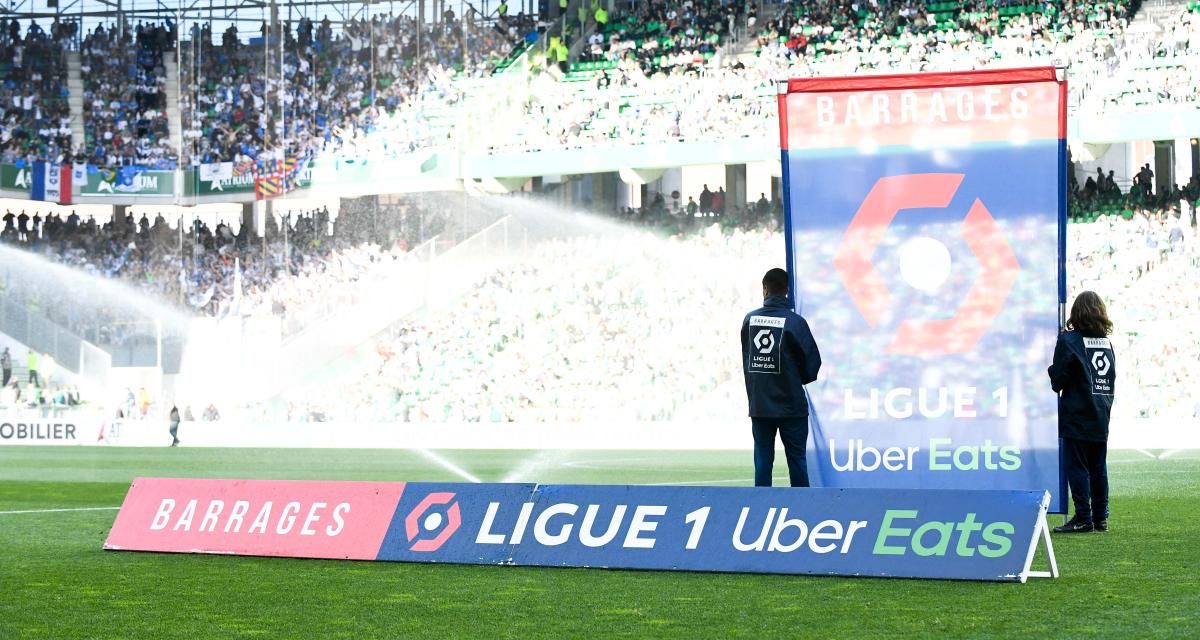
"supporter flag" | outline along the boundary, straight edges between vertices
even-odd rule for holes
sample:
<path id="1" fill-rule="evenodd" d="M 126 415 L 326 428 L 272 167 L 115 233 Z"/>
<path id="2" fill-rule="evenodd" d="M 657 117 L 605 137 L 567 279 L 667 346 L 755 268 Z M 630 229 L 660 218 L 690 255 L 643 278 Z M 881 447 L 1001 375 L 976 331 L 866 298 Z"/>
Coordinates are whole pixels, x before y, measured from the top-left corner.
<path id="1" fill-rule="evenodd" d="M 809 461 L 816 485 L 832 487 L 857 487 L 1049 490 L 1060 513 L 1066 506 L 1060 480 L 1056 398 L 1045 372 L 1052 357 L 1064 294 L 1062 237 L 1065 230 L 1066 127 L 1065 86 L 1052 68 L 790 80 L 779 96 L 787 255 L 795 306 L 807 317 L 826 362 L 816 383 L 810 385 L 812 446 Z"/>
<path id="2" fill-rule="evenodd" d="M 308 162 L 308 158 L 302 158 L 290 157 L 283 162 L 283 192 L 289 192 L 298 188 L 300 180 L 304 173 Z"/>
<path id="3" fill-rule="evenodd" d="M 271 175 L 258 178 L 255 181 L 255 193 L 256 199 L 266 199 L 278 196 L 283 193 L 283 180 L 281 175 Z"/>
<path id="4" fill-rule="evenodd" d="M 72 170 L 70 166 L 44 162 L 34 162 L 31 177 L 31 199 L 36 200 L 54 202 L 61 204 L 71 204 Z"/>
<path id="5" fill-rule="evenodd" d="M 211 182 L 216 182 L 222 180 L 228 180 L 234 178 L 234 168 L 232 162 L 225 162 L 221 163 L 209 163 L 200 165 L 199 172 L 200 181 Z"/>
<path id="6" fill-rule="evenodd" d="M 275 197 L 283 193 L 283 162 L 272 158 L 260 157 L 255 161 L 253 169 L 255 193 L 257 199 L 263 199 Z"/>
<path id="7" fill-rule="evenodd" d="M 294 190 L 294 173 L 298 163 L 297 158 L 293 157 L 289 157 L 282 161 L 281 166 L 281 186 L 284 193 Z"/>
<path id="8" fill-rule="evenodd" d="M 204 291 L 194 290 L 188 293 L 187 300 L 190 305 L 197 309 L 205 307 L 212 299 L 216 291 L 215 284 L 209 284 Z"/>

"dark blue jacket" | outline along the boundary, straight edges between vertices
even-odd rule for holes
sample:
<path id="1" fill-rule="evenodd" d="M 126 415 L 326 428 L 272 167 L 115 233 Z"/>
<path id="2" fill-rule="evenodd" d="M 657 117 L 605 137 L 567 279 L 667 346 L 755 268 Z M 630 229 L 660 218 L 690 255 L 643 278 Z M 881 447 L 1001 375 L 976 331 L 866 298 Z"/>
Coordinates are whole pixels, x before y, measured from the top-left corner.
<path id="1" fill-rule="evenodd" d="M 743 321 L 741 336 L 744 375 L 751 417 L 772 418 L 791 418 L 808 417 L 809 409 L 803 386 L 816 380 L 821 364 L 820 353 L 806 321 L 792 310 L 787 295 L 771 295 L 766 298 L 763 307 L 748 314 Z"/>
<path id="2" fill-rule="evenodd" d="M 1115 392 L 1116 365 L 1114 353 L 1109 338 L 1087 338 L 1075 331 L 1068 331 L 1061 334 L 1056 344 L 1052 363 L 1048 369 L 1052 390 L 1060 392 L 1059 413 L 1059 436 L 1095 442 L 1108 442 L 1110 415 Z"/>

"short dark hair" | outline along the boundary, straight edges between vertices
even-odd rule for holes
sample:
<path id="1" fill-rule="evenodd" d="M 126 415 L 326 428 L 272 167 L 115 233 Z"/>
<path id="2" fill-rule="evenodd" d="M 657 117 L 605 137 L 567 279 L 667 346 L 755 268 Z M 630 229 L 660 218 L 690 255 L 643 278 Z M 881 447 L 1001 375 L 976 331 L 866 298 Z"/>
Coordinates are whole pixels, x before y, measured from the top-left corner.
<path id="1" fill-rule="evenodd" d="M 1107 314 L 1106 306 L 1100 297 L 1094 292 L 1089 290 L 1079 294 L 1073 303 L 1068 322 L 1068 328 L 1075 330 L 1086 337 L 1103 337 L 1111 334 L 1113 325 Z"/>
<path id="2" fill-rule="evenodd" d="M 789 279 L 788 274 L 784 269 L 778 268 L 774 268 L 767 271 L 763 278 L 762 283 L 764 288 L 768 294 L 787 294 L 789 291 Z"/>

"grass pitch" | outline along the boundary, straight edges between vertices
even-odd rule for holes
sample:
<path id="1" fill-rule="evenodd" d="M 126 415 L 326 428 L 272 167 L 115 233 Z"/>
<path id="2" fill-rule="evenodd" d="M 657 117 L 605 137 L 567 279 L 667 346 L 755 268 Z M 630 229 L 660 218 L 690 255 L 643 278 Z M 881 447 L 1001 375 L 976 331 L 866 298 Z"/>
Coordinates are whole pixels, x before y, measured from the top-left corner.
<path id="1" fill-rule="evenodd" d="M 673 638 L 776 637 L 1019 637 L 1034 634 L 1053 637 L 1194 638 L 1200 635 L 1200 452 L 1185 452 L 1161 461 L 1131 452 L 1111 453 L 1112 532 L 1054 537 L 1062 578 L 1018 584 L 410 564 L 105 552 L 100 549 L 117 511 L 43 511 L 119 506 L 133 476 L 440 481 L 462 480 L 444 466 L 415 451 L 42 448 L 0 448 L 0 512 L 36 511 L 0 514 L 0 638 L 344 638 L 669 637 Z M 439 453 L 483 481 L 752 485 L 749 452 L 458 452 Z"/>

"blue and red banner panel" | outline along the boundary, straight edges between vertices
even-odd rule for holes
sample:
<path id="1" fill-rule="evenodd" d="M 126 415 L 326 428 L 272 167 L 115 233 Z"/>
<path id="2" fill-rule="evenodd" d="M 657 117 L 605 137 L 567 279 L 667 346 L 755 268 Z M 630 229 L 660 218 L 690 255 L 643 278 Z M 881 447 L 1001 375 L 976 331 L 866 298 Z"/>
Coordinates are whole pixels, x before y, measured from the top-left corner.
<path id="1" fill-rule="evenodd" d="M 727 487 L 214 480 L 139 478 L 134 481 L 105 544 L 105 549 L 462 564 L 606 568 L 1025 581 L 1049 498 L 1047 492 L 1019 491 L 860 490 Z"/>
<path id="2" fill-rule="evenodd" d="M 68 165 L 62 165 L 40 161 L 36 161 L 32 166 L 30 192 L 30 198 L 34 200 L 54 202 L 60 204 L 71 204 L 72 176 L 72 167 Z"/>
<path id="3" fill-rule="evenodd" d="M 1051 391 L 1046 373 L 1058 328 L 1063 292 L 1066 144 L 1065 86 L 1052 67 L 974 72 L 791 80 L 779 97 L 788 266 L 794 306 L 806 317 L 821 348 L 824 362 L 819 381 L 809 386 L 811 405 L 810 473 L 818 486 L 847 488 L 996 489 L 1051 491 L 1055 510 L 1066 508 L 1060 484 L 1056 394 Z"/>

